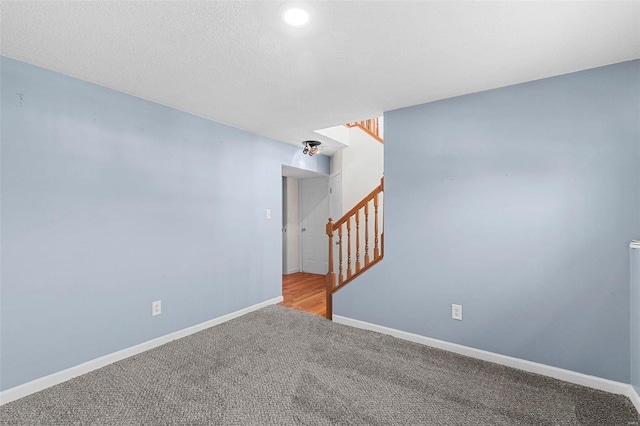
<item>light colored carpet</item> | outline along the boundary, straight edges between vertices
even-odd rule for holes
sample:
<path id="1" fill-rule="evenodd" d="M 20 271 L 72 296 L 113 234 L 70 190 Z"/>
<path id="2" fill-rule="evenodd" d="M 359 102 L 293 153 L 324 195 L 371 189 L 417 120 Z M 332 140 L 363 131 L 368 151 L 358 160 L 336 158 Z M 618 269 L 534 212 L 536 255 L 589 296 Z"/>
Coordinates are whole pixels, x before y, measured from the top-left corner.
<path id="1" fill-rule="evenodd" d="M 640 418 L 628 399 L 529 373 L 423 346 L 384 335 L 336 324 L 319 317 L 278 306 L 271 306 L 117 363 L 0 407 L 0 423 L 4 425 L 365 425 L 629 425 L 640 423 Z"/>

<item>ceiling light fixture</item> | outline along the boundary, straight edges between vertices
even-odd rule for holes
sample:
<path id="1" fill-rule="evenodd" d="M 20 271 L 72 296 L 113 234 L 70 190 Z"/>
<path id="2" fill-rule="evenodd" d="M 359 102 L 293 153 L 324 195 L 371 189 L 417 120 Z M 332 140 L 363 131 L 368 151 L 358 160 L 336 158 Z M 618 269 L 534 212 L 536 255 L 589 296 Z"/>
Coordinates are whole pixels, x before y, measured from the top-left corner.
<path id="1" fill-rule="evenodd" d="M 310 156 L 312 156 L 320 151 L 320 148 L 321 142 L 317 141 L 309 140 L 303 142 L 304 147 L 303 152 L 303 154 L 307 154 Z"/>
<path id="2" fill-rule="evenodd" d="M 298 8 L 292 8 L 287 10 L 286 10 L 282 16 L 283 20 L 290 25 L 295 26 L 301 26 L 305 24 L 309 21 L 309 16 L 308 12 L 302 9 Z"/>

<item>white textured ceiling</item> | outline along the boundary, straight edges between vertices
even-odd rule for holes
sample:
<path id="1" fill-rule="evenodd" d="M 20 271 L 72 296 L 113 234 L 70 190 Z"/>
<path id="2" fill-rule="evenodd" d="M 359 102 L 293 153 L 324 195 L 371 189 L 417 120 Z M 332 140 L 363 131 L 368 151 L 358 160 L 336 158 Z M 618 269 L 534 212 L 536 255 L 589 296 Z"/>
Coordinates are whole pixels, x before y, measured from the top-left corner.
<path id="1" fill-rule="evenodd" d="M 282 2 L 269 1 L 183 2 L 1 2 L 1 51 L 4 55 L 296 145 L 305 139 L 320 138 L 313 130 L 380 115 L 383 111 L 619 62 L 640 58 L 640 1 L 565 2 L 406 2 L 402 1 Z M 311 11 L 310 24 L 302 28 L 287 27 L 280 19 L 282 8 L 289 4 L 302 5 Z M 329 143 L 324 152 L 330 154 L 335 146 Z"/>

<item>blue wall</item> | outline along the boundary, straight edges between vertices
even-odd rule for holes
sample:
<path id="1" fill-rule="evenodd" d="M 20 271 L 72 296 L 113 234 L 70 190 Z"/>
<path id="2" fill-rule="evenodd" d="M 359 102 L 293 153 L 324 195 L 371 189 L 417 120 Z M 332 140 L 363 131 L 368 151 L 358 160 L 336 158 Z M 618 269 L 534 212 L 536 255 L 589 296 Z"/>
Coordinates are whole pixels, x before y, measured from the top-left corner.
<path id="1" fill-rule="evenodd" d="M 336 314 L 506 355 L 628 383 L 630 370 L 629 241 L 640 234 L 640 162 L 638 143 L 640 136 L 640 61 L 633 61 L 407 108 L 385 113 L 385 260 L 335 295 L 334 310 Z M 463 304 L 463 322 L 451 319 L 451 303 Z"/>
<path id="2" fill-rule="evenodd" d="M 0 384 L 3 390 L 95 358 L 281 295 L 281 164 L 325 173 L 329 172 L 329 160 L 326 156 L 303 157 L 301 149 L 13 60 L 2 58 L 1 175 L 2 258 Z M 151 301 L 162 300 L 162 315 L 151 318 Z M 272 208 L 272 220 L 265 219 L 265 208 Z"/>
<path id="3" fill-rule="evenodd" d="M 640 395 L 640 249 L 631 249 L 631 262 L 632 266 L 631 279 L 631 383 L 635 388 L 636 392 Z"/>

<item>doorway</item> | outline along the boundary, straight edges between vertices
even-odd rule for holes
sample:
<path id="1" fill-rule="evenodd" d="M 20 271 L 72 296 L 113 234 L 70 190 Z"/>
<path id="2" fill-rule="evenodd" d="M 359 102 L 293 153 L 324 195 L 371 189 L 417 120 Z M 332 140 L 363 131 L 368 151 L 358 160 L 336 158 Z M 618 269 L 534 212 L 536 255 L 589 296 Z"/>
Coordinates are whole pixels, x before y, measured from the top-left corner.
<path id="1" fill-rule="evenodd" d="M 283 166 L 282 197 L 282 239 L 283 249 L 282 253 L 283 293 L 284 300 L 281 304 L 288 307 L 324 316 L 325 312 L 325 278 L 328 268 L 326 224 L 330 214 L 330 176 L 290 167 Z"/>
<path id="2" fill-rule="evenodd" d="M 282 173 L 282 271 L 283 275 L 299 272 L 304 272 L 323 275 L 327 273 L 328 265 L 326 224 L 330 215 L 330 176 L 318 173 L 286 166 L 282 166 Z"/>

